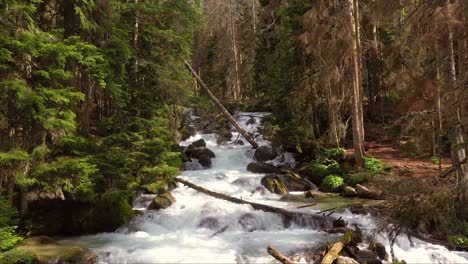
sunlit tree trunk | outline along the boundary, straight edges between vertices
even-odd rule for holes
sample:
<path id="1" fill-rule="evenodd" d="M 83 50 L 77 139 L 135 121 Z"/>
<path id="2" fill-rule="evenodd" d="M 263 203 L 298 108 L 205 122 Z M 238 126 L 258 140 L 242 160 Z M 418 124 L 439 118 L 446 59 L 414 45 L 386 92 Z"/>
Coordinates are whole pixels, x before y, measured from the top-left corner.
<path id="1" fill-rule="evenodd" d="M 364 149 L 364 138 L 362 110 L 361 90 L 360 79 L 359 74 L 360 76 L 359 40 L 357 28 L 358 19 L 355 17 L 356 13 L 353 8 L 357 5 L 357 0 L 348 0 L 347 9 L 351 35 L 350 39 L 352 47 L 352 85 L 351 83 L 352 91 L 352 111 L 353 135 L 354 155 L 358 166 L 363 165 Z"/>
<path id="2" fill-rule="evenodd" d="M 462 107 L 464 107 L 462 97 L 462 93 L 460 93 L 460 89 L 457 89 L 457 85 L 456 64 L 454 46 L 454 31 L 451 25 L 447 24 L 447 66 L 446 75 L 447 91 L 449 94 L 449 101 L 447 105 L 450 130 L 452 147 L 452 159 L 455 164 L 464 161 L 466 157 L 466 153 L 464 143 L 464 134 L 462 122 Z M 468 179 L 468 168 L 466 163 L 460 166 L 459 175 L 464 179 Z M 446 4 L 447 20 L 450 21 L 452 16 L 449 6 L 450 6 L 450 0 L 446 0 Z"/>

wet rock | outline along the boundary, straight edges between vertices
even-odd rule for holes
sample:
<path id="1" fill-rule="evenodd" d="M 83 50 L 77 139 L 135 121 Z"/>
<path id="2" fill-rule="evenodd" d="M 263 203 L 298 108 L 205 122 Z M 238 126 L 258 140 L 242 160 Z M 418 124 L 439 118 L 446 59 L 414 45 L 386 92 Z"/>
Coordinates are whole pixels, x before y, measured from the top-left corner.
<path id="1" fill-rule="evenodd" d="M 357 192 L 356 191 L 353 187 L 347 186 L 345 186 L 341 195 L 345 197 L 355 197 L 357 196 Z"/>
<path id="2" fill-rule="evenodd" d="M 254 117 L 252 116 L 251 115 L 249 119 L 246 123 L 246 125 L 252 125 L 256 123 L 256 121 Z"/>
<path id="3" fill-rule="evenodd" d="M 62 256 L 58 259 L 57 264 L 92 264 L 97 263 L 97 254 L 89 249 L 76 246 L 65 250 L 65 251 Z"/>
<path id="4" fill-rule="evenodd" d="M 336 228 L 345 228 L 347 226 L 346 222 L 342 219 L 336 219 L 338 220 L 334 220 L 333 223 L 333 227 Z"/>
<path id="5" fill-rule="evenodd" d="M 258 148 L 257 149 L 255 152 L 254 157 L 257 161 L 262 162 L 274 159 L 277 155 L 276 151 L 272 148 L 267 146 L 262 146 Z"/>
<path id="6" fill-rule="evenodd" d="M 200 139 L 196 141 L 191 144 L 191 146 L 195 147 L 196 148 L 201 147 L 205 148 L 206 147 L 206 143 L 204 139 Z"/>
<path id="7" fill-rule="evenodd" d="M 316 189 L 316 186 L 312 183 L 292 174 L 287 173 L 289 174 L 282 174 L 278 175 L 279 178 L 288 189 L 290 191 L 307 191 L 312 189 L 315 187 Z"/>
<path id="8" fill-rule="evenodd" d="M 211 158 L 215 158 L 215 153 L 209 149 L 207 148 L 202 147 L 198 147 L 196 148 L 190 148 L 186 150 L 186 154 L 191 160 L 191 158 L 200 159 L 201 156 L 208 156 Z"/>
<path id="9" fill-rule="evenodd" d="M 191 171 L 202 170 L 204 169 L 202 165 L 198 162 L 193 161 L 191 162 L 187 162 L 183 163 L 183 165 L 181 170 L 184 171 Z"/>
<path id="10" fill-rule="evenodd" d="M 218 228 L 219 227 L 219 223 L 218 219 L 217 219 L 213 217 L 206 217 L 202 219 L 201 218 L 200 224 L 199 222 L 198 228 L 205 228 L 214 230 Z"/>
<path id="11" fill-rule="evenodd" d="M 262 178 L 261 183 L 266 189 L 273 193 L 281 195 L 287 194 L 289 192 L 287 187 L 275 176 L 269 175 L 271 176 L 266 176 Z"/>
<path id="12" fill-rule="evenodd" d="M 215 178 L 219 180 L 226 180 L 228 178 L 226 174 L 222 173 L 217 173 L 216 175 L 215 173 Z"/>
<path id="13" fill-rule="evenodd" d="M 375 253 L 376 253 L 378 257 L 382 260 L 389 261 L 389 256 L 384 245 L 380 243 L 371 243 L 369 246 L 369 250 L 370 250 Z"/>
<path id="14" fill-rule="evenodd" d="M 231 141 L 233 135 L 232 134 L 228 129 L 223 129 L 222 131 L 218 132 L 217 143 L 219 145 L 220 145 L 226 142 Z"/>
<path id="15" fill-rule="evenodd" d="M 354 259 L 349 257 L 339 256 L 336 261 L 336 264 L 359 264 L 359 262 Z"/>
<path id="16" fill-rule="evenodd" d="M 360 263 L 364 263 L 365 262 L 369 264 L 381 264 L 382 262 L 375 253 L 369 250 L 367 250 L 363 249 L 365 250 L 358 250 L 356 253 L 357 259 Z"/>
<path id="17" fill-rule="evenodd" d="M 234 143 L 237 145 L 244 145 L 245 144 L 244 141 L 240 140 L 238 140 Z"/>
<path id="18" fill-rule="evenodd" d="M 257 194 L 262 195 L 262 196 L 266 194 L 266 189 L 263 187 L 257 187 L 252 193 L 252 195 Z"/>
<path id="19" fill-rule="evenodd" d="M 165 193 L 160 195 L 155 198 L 154 199 L 152 203 L 150 204 L 148 209 L 151 209 L 156 210 L 169 208 L 172 204 L 176 202 L 176 200 L 169 191 Z"/>
<path id="20" fill-rule="evenodd" d="M 280 172 L 278 168 L 271 164 L 265 163 L 255 162 L 253 162 L 248 164 L 247 169 L 249 172 L 258 173 L 278 173 Z"/>
<path id="21" fill-rule="evenodd" d="M 373 199 L 380 199 L 382 195 L 382 192 L 377 190 L 372 190 L 362 185 L 358 184 L 355 187 L 356 192 L 358 197 L 362 198 Z"/>
<path id="22" fill-rule="evenodd" d="M 199 157 L 198 162 L 205 168 L 211 168 L 212 164 L 212 161 L 210 157 L 206 155 L 202 155 L 204 156 Z"/>
<path id="23" fill-rule="evenodd" d="M 35 246 L 46 245 L 57 244 L 59 243 L 55 240 L 47 236 L 35 236 L 37 237 L 33 237 L 23 240 L 20 244 L 20 246 Z"/>
<path id="24" fill-rule="evenodd" d="M 248 187 L 252 185 L 252 180 L 249 178 L 239 178 L 232 182 L 233 185 L 240 187 Z"/>
<path id="25" fill-rule="evenodd" d="M 75 246 L 72 247 L 60 244 L 52 238 L 45 236 L 38 236 L 26 239 L 19 244 L 17 248 L 18 249 L 29 255 L 34 256 L 34 260 L 32 263 L 46 264 L 47 263 L 70 264 L 92 264 L 97 263 L 97 257 L 96 253 L 87 248 Z"/>
<path id="26" fill-rule="evenodd" d="M 251 232 L 257 229 L 257 222 L 255 218 L 252 214 L 248 213 L 243 215 L 242 215 L 238 221 L 244 230 L 244 231 Z"/>

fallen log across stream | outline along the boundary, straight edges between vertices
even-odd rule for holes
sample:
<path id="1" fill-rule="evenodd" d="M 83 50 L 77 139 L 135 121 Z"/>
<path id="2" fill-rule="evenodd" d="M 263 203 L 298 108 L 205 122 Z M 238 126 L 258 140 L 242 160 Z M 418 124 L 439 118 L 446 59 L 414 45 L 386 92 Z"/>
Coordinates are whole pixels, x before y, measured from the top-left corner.
<path id="1" fill-rule="evenodd" d="M 302 227 L 307 227 L 318 230 L 322 230 L 331 229 L 334 227 L 333 224 L 336 219 L 332 217 L 291 211 L 285 209 L 257 203 L 251 202 L 216 192 L 214 192 L 180 178 L 175 178 L 175 181 L 183 184 L 197 191 L 218 199 L 220 199 L 234 203 L 239 204 L 247 204 L 251 206 L 256 210 L 259 210 L 267 212 L 275 213 L 283 216 L 288 223 L 293 222 Z"/>
<path id="2" fill-rule="evenodd" d="M 258 144 L 253 137 L 246 132 L 238 123 L 235 119 L 227 110 L 216 97 L 207 86 L 196 72 L 187 61 L 187 60 L 184 59 L 183 61 L 185 65 L 196 79 L 201 86 L 205 91 L 211 99 L 212 101 L 215 105 L 228 120 L 245 139 L 251 144 L 254 149 L 258 148 Z"/>

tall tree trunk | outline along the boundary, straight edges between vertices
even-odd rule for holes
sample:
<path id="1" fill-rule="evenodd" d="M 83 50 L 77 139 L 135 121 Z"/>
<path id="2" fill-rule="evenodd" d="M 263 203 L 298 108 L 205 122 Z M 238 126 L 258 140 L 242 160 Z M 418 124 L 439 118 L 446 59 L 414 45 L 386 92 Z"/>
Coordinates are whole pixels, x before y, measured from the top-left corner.
<path id="1" fill-rule="evenodd" d="M 360 19 L 359 4 L 359 0 L 354 0 L 353 3 L 354 22 L 355 32 L 356 50 L 358 66 L 357 76 L 357 80 L 360 100 L 359 109 L 360 127 L 361 133 L 360 135 L 363 146 L 362 148 L 364 149 L 365 134 L 364 123 L 363 101 L 362 82 L 361 74 L 362 64 L 361 44 L 360 31 Z"/>
<path id="2" fill-rule="evenodd" d="M 466 157 L 466 153 L 464 143 L 464 134 L 461 115 L 462 103 L 462 95 L 457 88 L 457 82 L 455 58 L 454 43 L 454 32 L 452 27 L 449 23 L 447 26 L 447 68 L 446 72 L 447 78 L 447 92 L 450 92 L 448 107 L 450 131 L 451 136 L 450 137 L 452 145 L 452 159 L 454 164 L 464 161 Z M 460 176 L 465 180 L 468 180 L 468 164 L 461 164 L 459 172 Z M 450 6 L 450 0 L 446 0 L 446 4 L 447 20 L 450 21 L 452 16 L 449 6 Z"/>
<path id="3" fill-rule="evenodd" d="M 234 18 L 234 8 L 232 4 L 232 0 L 229 0 L 229 12 L 231 40 L 231 45 L 233 54 L 234 66 L 234 74 L 235 82 L 234 87 L 232 91 L 233 99 L 237 100 L 241 98 L 241 84 L 240 61 L 240 56 L 237 37 L 237 24 Z"/>
<path id="4" fill-rule="evenodd" d="M 358 21 L 355 16 L 354 8 L 356 0 L 348 0 L 347 6 L 348 20 L 349 18 L 351 36 L 350 40 L 352 45 L 352 85 L 352 110 L 353 134 L 354 156 L 356 160 L 357 165 L 360 166 L 363 164 L 364 150 L 364 145 L 362 109 L 361 90 L 360 80 L 359 75 L 360 71 L 359 66 L 359 48 L 358 39 L 356 28 L 356 24 Z"/>

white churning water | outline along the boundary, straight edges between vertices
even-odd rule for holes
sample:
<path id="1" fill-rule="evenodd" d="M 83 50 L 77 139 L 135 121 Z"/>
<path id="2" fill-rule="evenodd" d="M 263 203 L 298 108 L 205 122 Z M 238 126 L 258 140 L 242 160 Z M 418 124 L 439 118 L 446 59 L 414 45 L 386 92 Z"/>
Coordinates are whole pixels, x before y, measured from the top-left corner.
<path id="1" fill-rule="evenodd" d="M 172 193 L 177 202 L 167 209 L 158 211 L 146 210 L 132 221 L 115 232 L 82 237 L 78 238 L 98 253 L 100 263 L 275 263 L 274 259 L 268 255 L 266 248 L 270 244 L 285 253 L 318 246 L 324 243 L 336 240 L 339 236 L 299 227 L 294 224 L 285 228 L 281 216 L 254 210 L 249 205 L 239 205 L 210 197 L 180 185 Z M 207 145 L 216 155 L 211 169 L 182 172 L 180 177 L 205 188 L 239 198 L 293 210 L 298 205 L 279 201 L 280 196 L 269 193 L 262 195 L 256 193 L 252 195 L 252 191 L 261 186 L 260 181 L 264 175 L 251 173 L 246 170 L 248 163 L 252 161 L 253 152 L 249 144 L 241 146 L 230 143 L 220 146 L 216 145 L 216 134 L 198 134 L 181 143 L 184 147 L 201 138 L 205 139 Z M 443 247 L 430 244 L 414 239 L 415 246 L 411 247 L 406 238 L 401 238 L 395 247 L 395 253 L 399 259 L 403 259 L 410 263 L 468 263 L 468 254 L 449 251 Z M 237 117 L 241 125 L 255 136 L 260 145 L 270 145 L 268 141 L 264 141 L 258 130 L 261 119 L 269 113 L 254 113 L 238 112 Z M 354 215 L 346 211 L 338 215 L 351 223 L 358 223 L 367 229 L 374 227 L 374 221 L 370 216 Z M 145 209 L 154 196 L 145 195 L 137 198 L 134 202 L 135 209 Z M 250 213 L 247 222 L 255 230 L 251 232 L 245 231 L 238 219 Z M 275 159 L 275 163 L 284 162 L 294 164 L 294 160 L 290 154 L 286 153 L 283 158 Z M 215 227 L 211 229 L 198 227 L 203 219 Z M 210 238 L 217 230 L 229 225 L 225 232 Z M 305 212 L 315 212 L 315 209 L 300 209 Z M 237 140 L 238 134 L 233 133 L 232 141 Z M 381 238 L 382 242 L 390 249 L 385 239 Z"/>

